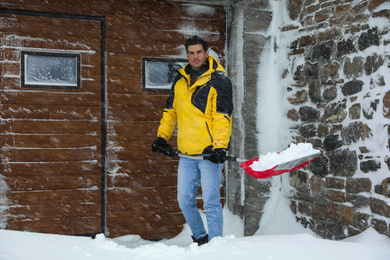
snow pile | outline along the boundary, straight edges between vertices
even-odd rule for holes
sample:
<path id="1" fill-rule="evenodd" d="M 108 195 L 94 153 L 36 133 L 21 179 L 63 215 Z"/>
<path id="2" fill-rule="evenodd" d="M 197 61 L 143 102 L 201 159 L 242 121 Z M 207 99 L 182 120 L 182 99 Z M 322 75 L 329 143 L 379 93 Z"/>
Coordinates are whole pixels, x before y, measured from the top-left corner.
<path id="1" fill-rule="evenodd" d="M 155 242 L 145 241 L 142 245 L 140 237 L 134 236 L 126 242 L 115 239 L 110 239 L 101 234 L 94 239 L 82 237 L 54 235 L 5 230 L 0 230 L 0 259 L 9 260 L 20 260 L 24 259 L 35 260 L 95 259 L 112 259 L 119 260 L 123 259 L 162 260 L 170 260 L 181 259 L 185 260 L 206 259 L 218 259 L 235 260 L 240 258 L 244 259 L 301 260 L 321 260 L 338 259 L 371 260 L 390 260 L 390 239 L 377 233 L 372 228 L 346 242 L 320 239 L 308 234 L 280 235 L 268 235 L 237 238 L 234 234 L 219 238 L 215 238 L 211 242 L 200 247 L 192 243 L 183 246 L 179 246 L 181 239 L 176 239 L 176 244 L 172 244 L 170 240 Z"/>
<path id="2" fill-rule="evenodd" d="M 279 153 L 275 152 L 270 152 L 265 155 L 260 156 L 258 161 L 254 161 L 250 167 L 255 171 L 262 171 L 274 168 L 276 166 L 289 161 L 308 156 L 320 153 L 319 150 L 313 148 L 312 144 L 308 143 L 300 143 L 296 144 L 291 144 L 290 147 Z"/>

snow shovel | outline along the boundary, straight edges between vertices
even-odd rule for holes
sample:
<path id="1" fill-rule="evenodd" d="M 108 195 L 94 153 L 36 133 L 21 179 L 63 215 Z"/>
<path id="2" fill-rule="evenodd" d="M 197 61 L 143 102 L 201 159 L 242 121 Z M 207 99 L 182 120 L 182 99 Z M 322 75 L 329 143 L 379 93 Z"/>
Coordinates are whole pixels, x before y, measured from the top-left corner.
<path id="1" fill-rule="evenodd" d="M 256 170 L 251 167 L 255 162 L 259 161 L 259 158 L 256 158 L 249 160 L 244 159 L 236 157 L 230 156 L 225 157 L 225 160 L 229 161 L 233 161 L 240 162 L 240 167 L 244 169 L 246 173 L 255 178 L 264 179 L 279 175 L 286 172 L 290 172 L 296 170 L 305 166 L 316 158 L 321 154 L 317 149 L 310 154 L 289 159 L 289 160 L 276 165 L 268 169 L 262 170 Z M 178 156 L 180 157 L 192 159 L 206 159 L 207 155 L 194 156 L 181 154 L 179 152 Z"/>

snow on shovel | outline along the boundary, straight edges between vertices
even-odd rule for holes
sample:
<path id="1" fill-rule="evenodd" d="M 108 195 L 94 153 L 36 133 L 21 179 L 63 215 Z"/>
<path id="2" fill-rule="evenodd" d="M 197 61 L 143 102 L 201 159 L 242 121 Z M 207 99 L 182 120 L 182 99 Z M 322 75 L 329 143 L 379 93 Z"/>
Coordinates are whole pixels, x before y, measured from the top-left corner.
<path id="1" fill-rule="evenodd" d="M 277 176 L 283 173 L 293 171 L 303 167 L 312 161 L 316 158 L 321 154 L 319 150 L 313 149 L 311 144 L 300 143 L 298 144 L 291 144 L 290 147 L 281 152 L 267 153 L 266 155 L 262 155 L 258 158 L 247 160 L 231 156 L 227 156 L 225 159 L 229 161 L 236 161 L 241 163 L 240 167 L 244 169 L 249 175 L 253 177 L 262 179 L 269 178 L 273 176 Z M 178 155 L 181 157 L 193 159 L 204 159 L 209 155 L 197 156 L 192 156 L 181 154 Z"/>

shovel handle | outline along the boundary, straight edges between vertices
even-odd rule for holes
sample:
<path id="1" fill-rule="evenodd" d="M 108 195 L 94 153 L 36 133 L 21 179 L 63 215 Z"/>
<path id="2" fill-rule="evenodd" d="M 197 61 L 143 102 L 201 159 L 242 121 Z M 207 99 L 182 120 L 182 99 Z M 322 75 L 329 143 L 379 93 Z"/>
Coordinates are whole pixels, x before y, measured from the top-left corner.
<path id="1" fill-rule="evenodd" d="M 187 155 L 179 153 L 178 156 L 183 158 L 194 159 L 202 160 L 206 159 L 207 156 L 211 156 L 209 154 L 205 154 L 197 156 L 193 155 Z M 246 160 L 232 156 L 226 156 L 223 158 L 227 161 L 233 161 L 242 162 Z"/>

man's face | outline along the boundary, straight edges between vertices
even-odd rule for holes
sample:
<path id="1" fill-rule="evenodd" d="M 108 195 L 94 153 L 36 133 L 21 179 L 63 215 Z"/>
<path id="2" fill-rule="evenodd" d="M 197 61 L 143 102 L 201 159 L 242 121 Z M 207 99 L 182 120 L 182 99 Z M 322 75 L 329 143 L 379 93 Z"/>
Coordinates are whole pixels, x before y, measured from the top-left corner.
<path id="1" fill-rule="evenodd" d="M 197 71 L 200 70 L 201 66 L 205 63 L 209 55 L 209 51 L 207 51 L 205 52 L 202 45 L 200 44 L 196 44 L 198 45 L 189 45 L 188 47 L 187 58 L 189 63 L 193 69 L 193 70 Z"/>

